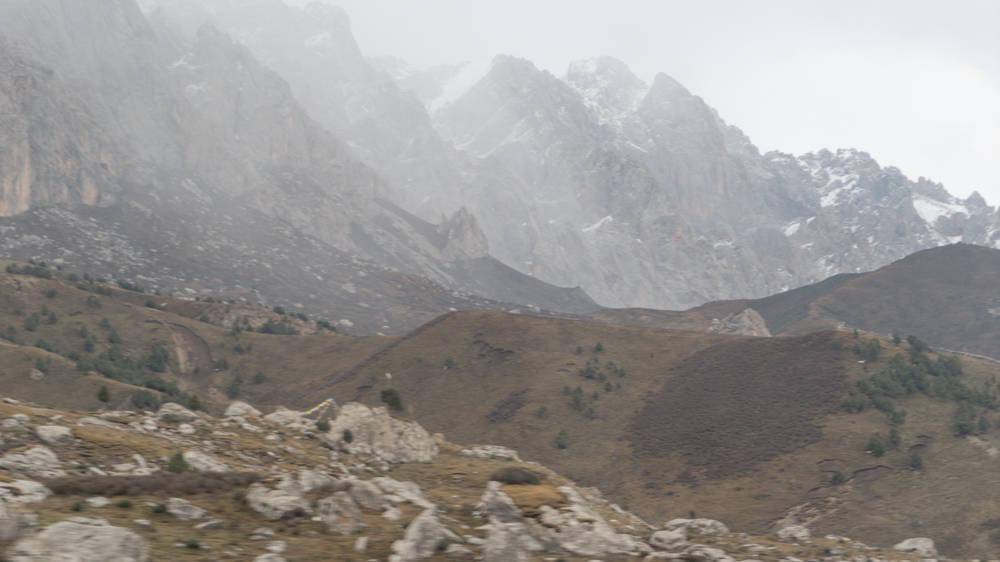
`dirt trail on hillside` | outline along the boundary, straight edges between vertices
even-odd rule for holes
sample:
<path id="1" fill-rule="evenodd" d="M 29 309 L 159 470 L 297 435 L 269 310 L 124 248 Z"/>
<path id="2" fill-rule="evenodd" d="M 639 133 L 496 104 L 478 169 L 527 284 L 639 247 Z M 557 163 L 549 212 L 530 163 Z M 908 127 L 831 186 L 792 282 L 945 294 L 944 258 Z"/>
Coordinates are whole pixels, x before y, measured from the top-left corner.
<path id="1" fill-rule="evenodd" d="M 180 324 L 170 323 L 169 327 L 173 330 L 173 338 L 176 348 L 181 371 L 186 374 L 208 374 L 212 372 L 214 363 L 211 354 L 210 348 L 206 342 L 191 329 Z"/>

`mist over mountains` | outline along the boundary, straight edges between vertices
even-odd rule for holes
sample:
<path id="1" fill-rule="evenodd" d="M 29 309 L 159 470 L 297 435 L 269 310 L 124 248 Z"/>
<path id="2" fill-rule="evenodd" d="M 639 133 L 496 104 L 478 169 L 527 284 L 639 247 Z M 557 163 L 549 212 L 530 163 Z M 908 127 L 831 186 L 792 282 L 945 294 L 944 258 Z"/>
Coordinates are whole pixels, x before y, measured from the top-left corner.
<path id="1" fill-rule="evenodd" d="M 459 63 L 416 71 L 401 59 L 367 58 L 352 36 L 348 13 L 323 3 L 291 8 L 278 0 L 144 0 L 100 0 L 85 8 L 67 0 L 14 0 L 4 3 L 0 20 L 4 126 L 1 206 L 4 252 L 14 257 L 48 259 L 165 290 L 228 295 L 302 307 L 369 330 L 401 331 L 450 308 L 523 305 L 556 312 L 585 312 L 599 305 L 685 308 L 716 299 L 758 297 L 817 281 L 837 273 L 871 270 L 924 248 L 959 242 L 1000 247 L 1000 214 L 976 194 L 962 201 L 929 179 L 911 180 L 858 149 L 823 150 L 805 155 L 760 152 L 739 129 L 725 122 L 710 105 L 664 73 L 645 84 L 620 60 L 601 58 L 574 63 L 562 78 L 538 69 L 530 61 L 500 54 L 481 77 Z"/>

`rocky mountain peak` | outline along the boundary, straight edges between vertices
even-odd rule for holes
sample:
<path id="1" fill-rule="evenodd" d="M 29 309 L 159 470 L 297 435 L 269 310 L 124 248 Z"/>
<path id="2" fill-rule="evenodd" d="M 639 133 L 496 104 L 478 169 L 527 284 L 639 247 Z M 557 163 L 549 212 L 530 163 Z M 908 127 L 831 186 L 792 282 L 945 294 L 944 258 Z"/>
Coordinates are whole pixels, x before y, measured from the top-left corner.
<path id="1" fill-rule="evenodd" d="M 487 257 L 489 253 L 489 246 L 486 236 L 479 226 L 475 216 L 467 208 L 462 207 L 449 217 L 443 219 L 437 230 L 445 237 L 446 242 L 445 253 L 454 258 L 461 258 L 465 259 Z"/>
<path id="2" fill-rule="evenodd" d="M 625 63 L 612 57 L 603 57 L 572 62 L 564 80 L 580 94 L 588 108 L 592 110 L 601 124 L 617 124 L 627 114 L 635 111 L 648 89 L 647 85 L 633 73 Z"/>
<path id="3" fill-rule="evenodd" d="M 691 92 L 679 82 L 675 79 L 664 73 L 658 73 L 654 78 L 646 97 L 649 103 L 662 103 L 671 100 L 678 100 L 692 97 Z"/>
<path id="4" fill-rule="evenodd" d="M 486 156 L 505 146 L 531 145 L 539 151 L 543 144 L 562 141 L 577 142 L 594 134 L 594 123 L 579 94 L 568 85 L 548 72 L 537 68 L 531 61 L 508 55 L 498 55 L 494 60 L 489 72 L 462 96 L 436 113 L 438 129 L 444 137 L 450 139 L 460 148 L 477 155 Z"/>

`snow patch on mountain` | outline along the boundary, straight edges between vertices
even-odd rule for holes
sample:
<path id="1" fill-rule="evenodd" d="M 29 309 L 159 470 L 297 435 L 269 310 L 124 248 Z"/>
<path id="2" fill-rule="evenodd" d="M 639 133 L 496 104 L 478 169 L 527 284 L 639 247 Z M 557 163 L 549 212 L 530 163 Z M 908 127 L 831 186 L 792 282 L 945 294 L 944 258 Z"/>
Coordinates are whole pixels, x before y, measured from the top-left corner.
<path id="1" fill-rule="evenodd" d="M 582 232 L 593 232 L 614 220 L 612 216 L 609 215 L 602 218 L 598 221 L 582 229 Z"/>
<path id="2" fill-rule="evenodd" d="M 462 96 L 486 75 L 492 64 L 486 61 L 471 61 L 463 63 L 458 71 L 440 82 L 441 93 L 427 103 L 428 110 L 434 112 L 449 104 Z"/>
<path id="3" fill-rule="evenodd" d="M 649 90 L 649 86 L 637 77 L 632 72 L 622 61 L 609 57 L 596 58 L 572 62 L 566 75 L 564 81 L 578 92 L 584 104 L 593 114 L 600 125 L 606 125 L 620 129 L 626 117 L 637 109 Z"/>
<path id="4" fill-rule="evenodd" d="M 919 194 L 914 194 L 912 202 L 914 209 L 923 220 L 930 226 L 934 226 L 940 218 L 953 216 L 957 214 L 963 214 L 969 217 L 970 213 L 966 206 L 953 202 L 947 202 L 941 201 Z"/>

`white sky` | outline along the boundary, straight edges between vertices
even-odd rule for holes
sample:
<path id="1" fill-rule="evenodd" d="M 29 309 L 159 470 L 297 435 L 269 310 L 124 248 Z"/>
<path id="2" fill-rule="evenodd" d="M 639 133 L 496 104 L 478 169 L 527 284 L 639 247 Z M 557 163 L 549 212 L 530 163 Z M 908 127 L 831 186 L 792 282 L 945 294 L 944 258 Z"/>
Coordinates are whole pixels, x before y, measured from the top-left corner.
<path id="1" fill-rule="evenodd" d="M 571 60 L 609 54 L 626 62 L 643 79 L 650 80 L 659 71 L 673 76 L 717 109 L 724 119 L 742 128 L 762 150 L 776 149 L 797 154 L 821 148 L 855 147 L 868 151 L 884 165 L 896 165 L 911 177 L 924 176 L 943 182 L 952 193 L 964 197 L 977 188 L 991 204 L 1000 204 L 1000 1 L 989 0 L 489 0 L 329 0 L 345 8 L 351 16 L 355 33 L 366 55 L 396 55 L 419 67 L 466 60 L 485 61 L 500 53 L 522 56 L 561 77 Z"/>

